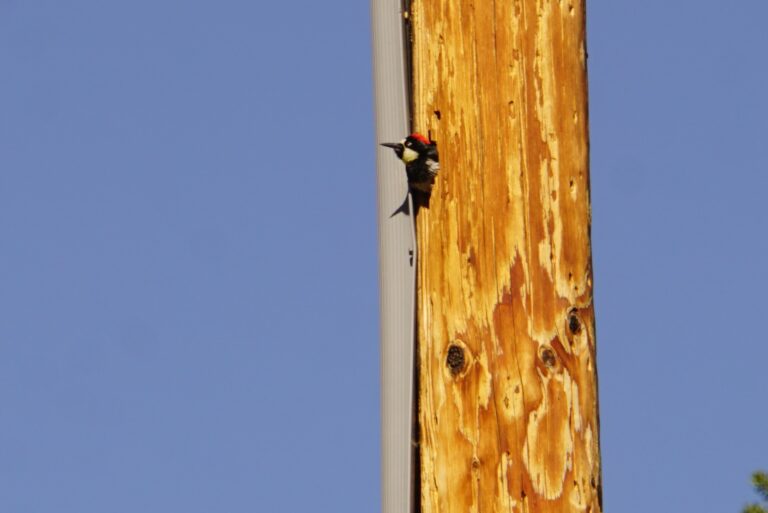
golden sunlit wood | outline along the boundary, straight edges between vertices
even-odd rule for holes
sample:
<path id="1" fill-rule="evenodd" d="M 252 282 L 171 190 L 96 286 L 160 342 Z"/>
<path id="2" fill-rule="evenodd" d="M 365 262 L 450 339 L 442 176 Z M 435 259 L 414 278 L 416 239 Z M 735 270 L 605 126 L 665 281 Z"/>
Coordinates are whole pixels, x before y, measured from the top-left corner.
<path id="1" fill-rule="evenodd" d="M 591 262 L 585 28 L 585 6 L 582 1 L 532 0 L 414 0 L 411 6 L 414 128 L 438 142 L 442 169 L 429 208 L 422 208 L 417 217 L 418 259 L 418 311 L 421 504 L 423 513 L 557 512 L 601 512 L 601 489 Z"/>

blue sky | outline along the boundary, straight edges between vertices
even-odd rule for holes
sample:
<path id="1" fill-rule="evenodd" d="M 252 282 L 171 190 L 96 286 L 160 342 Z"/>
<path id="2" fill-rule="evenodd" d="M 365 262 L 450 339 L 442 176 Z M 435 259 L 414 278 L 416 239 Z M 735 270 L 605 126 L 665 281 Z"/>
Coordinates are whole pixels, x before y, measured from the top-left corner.
<path id="1" fill-rule="evenodd" d="M 373 115 L 368 4 L 360 1 L 294 2 L 139 0 L 132 2 L 0 0 L 0 512 L 106 513 L 299 511 L 358 512 L 379 510 L 378 309 Z M 768 128 L 765 2 L 619 1 L 588 3 L 594 250 L 605 506 L 610 512 L 637 513 L 650 510 L 732 513 L 752 497 L 747 474 L 768 464 L 768 416 L 765 405 L 768 339 L 765 335 L 768 237 L 766 139 Z"/>

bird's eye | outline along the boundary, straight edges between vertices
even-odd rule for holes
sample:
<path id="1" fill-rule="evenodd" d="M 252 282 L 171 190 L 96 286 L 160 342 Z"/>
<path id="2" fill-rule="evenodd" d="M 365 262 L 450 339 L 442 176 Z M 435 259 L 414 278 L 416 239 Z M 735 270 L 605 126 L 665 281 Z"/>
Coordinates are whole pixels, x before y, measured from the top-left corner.
<path id="1" fill-rule="evenodd" d="M 412 142 L 410 141 L 406 141 L 405 144 L 405 146 L 410 148 L 412 146 Z"/>

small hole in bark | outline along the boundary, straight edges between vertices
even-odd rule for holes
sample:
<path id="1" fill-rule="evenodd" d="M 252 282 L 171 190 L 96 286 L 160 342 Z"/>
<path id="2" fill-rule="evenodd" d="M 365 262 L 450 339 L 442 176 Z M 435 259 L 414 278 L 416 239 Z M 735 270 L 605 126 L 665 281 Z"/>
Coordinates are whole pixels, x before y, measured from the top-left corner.
<path id="1" fill-rule="evenodd" d="M 463 370 L 465 363 L 465 357 L 463 348 L 457 345 L 451 345 L 448 350 L 446 360 L 446 364 L 450 370 L 453 375 L 457 375 Z"/>
<path id="2" fill-rule="evenodd" d="M 441 112 L 439 110 L 435 110 L 434 113 L 437 119 L 440 120 L 441 118 Z"/>
<path id="3" fill-rule="evenodd" d="M 550 368 L 555 366 L 556 362 L 556 357 L 554 351 L 550 347 L 546 346 L 541 350 L 540 356 L 545 365 Z"/>

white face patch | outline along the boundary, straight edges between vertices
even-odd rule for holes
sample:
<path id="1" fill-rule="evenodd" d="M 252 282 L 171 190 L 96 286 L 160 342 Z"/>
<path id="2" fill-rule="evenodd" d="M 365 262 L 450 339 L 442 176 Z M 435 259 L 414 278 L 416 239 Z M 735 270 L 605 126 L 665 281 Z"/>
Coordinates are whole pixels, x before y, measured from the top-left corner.
<path id="1" fill-rule="evenodd" d="M 412 149 L 407 147 L 404 147 L 403 155 L 402 158 L 403 162 L 408 163 L 409 163 L 415 160 L 419 157 L 418 153 Z"/>

